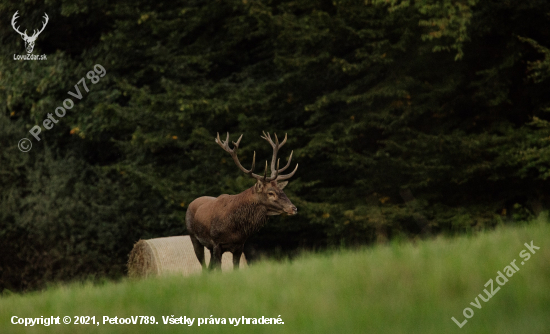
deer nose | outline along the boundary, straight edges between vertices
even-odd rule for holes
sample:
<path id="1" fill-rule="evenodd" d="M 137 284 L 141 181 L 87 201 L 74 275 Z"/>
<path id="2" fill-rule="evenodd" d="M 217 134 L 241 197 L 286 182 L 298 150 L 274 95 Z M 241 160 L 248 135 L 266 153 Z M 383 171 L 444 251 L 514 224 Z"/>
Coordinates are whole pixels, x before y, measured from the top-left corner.
<path id="1" fill-rule="evenodd" d="M 292 215 L 297 214 L 297 208 L 294 206 L 291 207 Z"/>

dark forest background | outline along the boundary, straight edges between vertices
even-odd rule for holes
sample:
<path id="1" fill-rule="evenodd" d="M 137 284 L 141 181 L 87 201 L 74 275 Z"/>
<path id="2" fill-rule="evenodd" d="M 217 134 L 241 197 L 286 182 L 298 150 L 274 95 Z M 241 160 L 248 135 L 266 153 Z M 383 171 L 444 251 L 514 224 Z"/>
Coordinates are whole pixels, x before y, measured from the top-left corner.
<path id="1" fill-rule="evenodd" d="M 165 1 L 161 0 L 105 1 L 46 0 L 0 2 L 0 290 L 20 291 L 44 287 L 47 282 L 123 276 L 129 252 L 137 240 L 185 234 L 185 209 L 194 198 L 205 195 L 236 194 L 253 185 L 214 141 L 217 132 L 230 132 L 232 141 L 244 133 L 239 156 L 247 169 L 256 150 L 258 166 L 271 157 L 271 148 L 260 136 L 263 130 L 289 138 L 280 153 L 282 165 L 292 149 L 299 168 L 285 191 L 300 212 L 294 217 L 271 217 L 267 225 L 247 244 L 247 256 L 289 256 L 302 249 L 363 245 L 398 238 L 416 238 L 424 235 L 465 233 L 529 219 L 550 206 L 550 49 L 550 4 L 547 0 L 343 1 Z M 51 130 L 42 130 L 40 143 L 27 132 L 62 104 L 77 83 L 96 64 L 102 64 L 108 73 L 83 96 Z M 41 28 L 44 12 L 51 19 L 35 44 L 34 55 L 47 54 L 44 61 L 15 61 L 13 54 L 26 54 L 23 41 L 10 24 L 16 10 L 21 31 Z M 17 142 L 26 136 L 34 146 L 28 154 L 18 151 Z"/>

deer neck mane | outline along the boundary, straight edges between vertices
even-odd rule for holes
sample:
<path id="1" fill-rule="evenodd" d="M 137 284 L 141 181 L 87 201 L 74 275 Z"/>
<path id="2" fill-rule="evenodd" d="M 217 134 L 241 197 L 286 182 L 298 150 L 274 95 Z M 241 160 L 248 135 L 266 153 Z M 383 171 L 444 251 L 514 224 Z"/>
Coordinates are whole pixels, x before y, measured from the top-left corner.
<path id="1" fill-rule="evenodd" d="M 251 235 L 261 228 L 265 223 L 267 219 L 267 208 L 257 200 L 254 186 L 239 194 L 235 195 L 234 208 L 230 217 L 231 221 L 237 226 L 243 230 L 247 235 Z"/>

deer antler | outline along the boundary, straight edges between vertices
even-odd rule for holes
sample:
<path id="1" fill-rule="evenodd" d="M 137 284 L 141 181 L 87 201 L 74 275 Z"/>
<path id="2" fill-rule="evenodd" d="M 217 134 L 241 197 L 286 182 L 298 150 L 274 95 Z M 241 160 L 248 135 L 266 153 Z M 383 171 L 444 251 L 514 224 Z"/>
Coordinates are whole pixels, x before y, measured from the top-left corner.
<path id="1" fill-rule="evenodd" d="M 292 157 L 293 151 L 291 153 L 287 165 L 281 169 L 279 169 L 279 161 L 277 158 L 278 150 L 286 143 L 287 139 L 287 133 L 284 139 L 280 144 L 276 133 L 275 136 L 275 143 L 271 138 L 269 133 L 266 134 L 264 130 L 262 138 L 269 142 L 273 149 L 273 152 L 271 164 L 271 176 L 268 181 L 277 180 L 277 181 L 284 180 L 288 179 L 293 176 L 296 171 L 298 167 L 298 163 L 292 173 L 285 175 L 279 175 L 279 173 L 285 171 L 290 165 Z M 275 166 L 275 161 L 277 161 L 277 166 Z"/>
<path id="2" fill-rule="evenodd" d="M 291 174 L 283 175 L 279 175 L 279 172 L 282 172 L 290 166 L 293 152 L 291 152 L 287 165 L 281 169 L 279 169 L 279 161 L 277 158 L 278 150 L 286 143 L 287 137 L 285 133 L 285 138 L 280 144 L 276 135 L 275 136 L 275 142 L 271 139 L 270 135 L 263 132 L 264 136 L 261 137 L 267 140 L 273 148 L 273 153 L 271 165 L 271 176 L 267 178 L 268 165 L 266 160 L 265 172 L 263 176 L 255 174 L 253 172 L 255 165 L 255 151 L 253 158 L 252 166 L 250 170 L 244 168 L 241 164 L 237 156 L 238 147 L 243 135 L 240 136 L 236 143 L 233 141 L 234 148 L 230 149 L 228 144 L 229 142 L 229 133 L 228 133 L 225 141 L 221 140 L 218 132 L 215 141 L 223 149 L 230 154 L 234 161 L 241 171 L 255 179 L 265 182 L 284 180 L 288 179 L 294 175 L 298 167 L 298 163 Z M 277 162 L 275 167 L 275 161 Z"/>
<path id="3" fill-rule="evenodd" d="M 29 37 L 26 34 L 26 29 L 24 33 L 22 33 L 19 31 L 19 27 L 16 27 L 16 21 L 18 18 L 18 11 L 16 11 L 12 18 L 12 21 L 11 21 L 13 29 L 22 36 L 24 36 Z"/>
<path id="4" fill-rule="evenodd" d="M 255 151 L 253 158 L 252 166 L 250 170 L 245 169 L 241 164 L 237 156 L 238 147 L 243 135 L 240 136 L 236 143 L 233 141 L 234 149 L 230 149 L 228 144 L 229 142 L 229 133 L 227 133 L 226 141 L 222 141 L 219 136 L 218 132 L 215 141 L 223 149 L 230 154 L 233 159 L 235 163 L 239 168 L 242 171 L 246 174 L 258 180 L 264 179 L 259 175 L 253 173 L 255 166 Z M 266 172 L 267 170 L 267 164 L 266 166 Z"/>

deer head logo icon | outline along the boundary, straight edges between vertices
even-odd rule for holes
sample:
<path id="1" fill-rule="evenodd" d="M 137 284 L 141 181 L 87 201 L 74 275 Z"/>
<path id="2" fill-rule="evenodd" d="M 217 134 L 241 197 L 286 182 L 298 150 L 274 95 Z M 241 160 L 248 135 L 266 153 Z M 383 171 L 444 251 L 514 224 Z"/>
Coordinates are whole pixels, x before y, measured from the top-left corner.
<path id="1" fill-rule="evenodd" d="M 42 27 L 39 31 L 35 29 L 32 36 L 28 36 L 26 33 L 27 29 L 23 33 L 19 31 L 19 27 L 16 27 L 16 21 L 18 17 L 18 11 L 15 11 L 17 12 L 13 15 L 12 22 L 12 26 L 16 32 L 20 34 L 22 38 L 25 42 L 25 46 L 27 53 L 32 53 L 37 38 L 44 29 L 47 24 L 49 20 L 49 18 L 45 12 L 44 18 L 45 20 Z"/>

